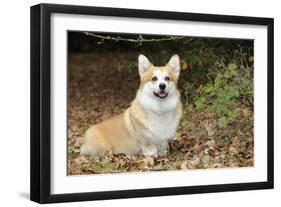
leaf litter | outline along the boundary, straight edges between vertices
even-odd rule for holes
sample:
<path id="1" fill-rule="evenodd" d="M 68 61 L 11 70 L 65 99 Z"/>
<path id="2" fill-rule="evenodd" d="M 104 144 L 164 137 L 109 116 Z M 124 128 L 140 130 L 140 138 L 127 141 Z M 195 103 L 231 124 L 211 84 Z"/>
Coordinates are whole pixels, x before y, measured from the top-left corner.
<path id="1" fill-rule="evenodd" d="M 134 97 L 139 84 L 138 76 L 137 72 L 131 73 L 125 70 L 119 71 L 115 69 L 119 59 L 130 62 L 134 62 L 138 54 L 129 53 L 115 54 L 117 53 L 105 53 L 69 54 L 68 100 L 68 175 L 74 175 L 108 173 L 131 172 L 190 169 L 222 168 L 231 167 L 250 167 L 254 165 L 254 160 L 253 149 L 254 145 L 253 138 L 253 113 L 250 108 L 245 108 L 239 115 L 233 123 L 222 129 L 216 125 L 218 117 L 214 114 L 203 111 L 200 112 L 189 109 L 187 101 L 183 103 L 184 109 L 183 117 L 177 132 L 176 139 L 169 142 L 169 147 L 167 155 L 162 155 L 157 157 L 138 155 L 132 156 L 128 156 L 124 154 L 114 154 L 108 151 L 103 157 L 96 157 L 80 155 L 80 147 L 83 143 L 83 136 L 87 128 L 111 116 L 123 112 L 130 104 Z"/>

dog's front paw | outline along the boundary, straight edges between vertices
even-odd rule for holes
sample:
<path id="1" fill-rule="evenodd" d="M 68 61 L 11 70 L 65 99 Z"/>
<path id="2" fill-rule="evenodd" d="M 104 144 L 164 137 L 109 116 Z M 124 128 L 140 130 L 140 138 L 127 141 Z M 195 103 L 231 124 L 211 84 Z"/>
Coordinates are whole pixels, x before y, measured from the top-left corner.
<path id="1" fill-rule="evenodd" d="M 142 152 L 143 155 L 146 156 L 152 156 L 156 157 L 159 155 L 157 154 L 158 150 L 157 147 L 155 145 L 149 144 L 151 145 L 143 146 L 145 145 L 141 146 Z"/>
<path id="2" fill-rule="evenodd" d="M 164 141 L 159 143 L 158 144 L 157 148 L 158 146 L 158 155 L 161 156 L 167 156 L 168 152 L 168 142 Z"/>
<path id="3" fill-rule="evenodd" d="M 159 151 L 158 154 L 160 157 L 164 157 L 167 156 L 168 152 L 167 150 L 162 150 L 164 151 Z"/>

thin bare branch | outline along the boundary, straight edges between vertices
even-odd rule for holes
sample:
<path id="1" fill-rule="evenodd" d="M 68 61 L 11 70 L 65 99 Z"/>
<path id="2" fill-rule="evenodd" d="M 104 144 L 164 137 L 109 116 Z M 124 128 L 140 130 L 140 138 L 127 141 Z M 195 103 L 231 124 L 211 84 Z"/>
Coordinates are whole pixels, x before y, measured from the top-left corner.
<path id="1" fill-rule="evenodd" d="M 94 33 L 87 32 L 83 32 L 84 34 L 98 38 L 102 39 L 101 40 L 101 42 L 102 44 L 104 40 L 121 41 L 125 41 L 129 42 L 138 43 L 140 44 L 146 42 L 158 42 L 163 41 L 178 40 L 183 39 L 186 37 L 178 36 L 173 36 L 161 38 L 158 38 L 146 39 L 141 36 L 143 35 L 139 35 L 139 37 L 135 39 L 129 38 L 125 38 L 118 36 L 116 37 L 99 35 Z M 191 38 L 185 42 L 185 44 L 190 42 L 191 40 L 192 42 L 192 38 Z"/>

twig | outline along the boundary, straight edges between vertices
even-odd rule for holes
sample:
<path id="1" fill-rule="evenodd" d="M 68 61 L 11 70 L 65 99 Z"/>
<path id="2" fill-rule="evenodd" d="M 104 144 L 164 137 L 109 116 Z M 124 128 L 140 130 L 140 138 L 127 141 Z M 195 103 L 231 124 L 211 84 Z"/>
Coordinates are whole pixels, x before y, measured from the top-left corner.
<path id="1" fill-rule="evenodd" d="M 178 40 L 186 38 L 184 37 L 180 37 L 174 36 L 163 38 L 156 39 L 154 38 L 150 39 L 146 39 L 141 36 L 143 35 L 139 35 L 139 37 L 135 39 L 129 38 L 125 38 L 118 36 L 116 37 L 99 35 L 94 33 L 84 32 L 83 32 L 84 34 L 98 38 L 102 39 L 101 42 L 102 44 L 104 40 L 121 41 L 133 42 L 134 43 L 140 43 L 140 44 L 144 42 L 158 42 L 163 41 Z M 186 41 L 185 44 L 190 43 L 188 42 L 192 41 L 192 37 L 191 39 Z"/>

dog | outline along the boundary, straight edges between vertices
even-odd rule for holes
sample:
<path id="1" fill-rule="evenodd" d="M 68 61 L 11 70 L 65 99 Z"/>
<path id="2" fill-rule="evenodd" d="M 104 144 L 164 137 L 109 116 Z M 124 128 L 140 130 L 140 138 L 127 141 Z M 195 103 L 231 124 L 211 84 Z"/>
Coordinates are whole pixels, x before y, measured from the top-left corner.
<path id="1" fill-rule="evenodd" d="M 108 119 L 98 124 L 92 125 L 86 132 L 84 138 L 84 143 L 81 147 L 80 152 L 84 155 L 103 155 L 108 151 L 115 153 L 122 153 L 128 155 L 142 154 L 146 156 L 156 156 L 167 153 L 168 143 L 169 140 L 175 139 L 176 133 L 182 114 L 182 104 L 180 100 L 180 94 L 177 87 L 177 84 L 180 72 L 180 60 L 178 55 L 172 56 L 167 64 L 160 67 L 154 66 L 145 55 L 140 54 L 138 58 L 138 70 L 140 78 L 140 85 L 135 98 L 127 109 L 121 114 Z"/>

